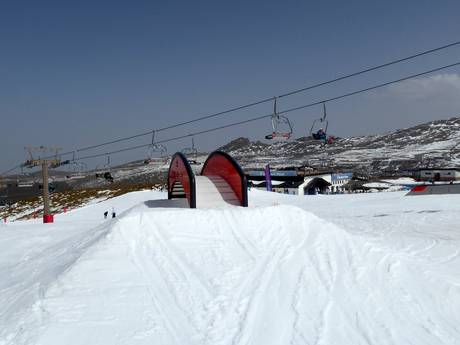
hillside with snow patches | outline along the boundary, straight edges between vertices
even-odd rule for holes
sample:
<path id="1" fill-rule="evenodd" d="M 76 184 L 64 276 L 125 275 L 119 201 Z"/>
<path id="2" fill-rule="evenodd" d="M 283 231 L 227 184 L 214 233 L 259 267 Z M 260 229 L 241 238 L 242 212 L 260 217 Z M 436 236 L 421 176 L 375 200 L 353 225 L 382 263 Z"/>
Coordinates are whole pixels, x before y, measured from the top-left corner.
<path id="1" fill-rule="evenodd" d="M 246 171 L 263 168 L 268 162 L 274 168 L 298 167 L 303 166 L 316 170 L 351 171 L 378 177 L 390 175 L 400 175 L 408 170 L 424 167 L 460 167 L 460 117 L 451 119 L 435 121 L 383 134 L 369 136 L 346 138 L 338 138 L 331 144 L 325 145 L 308 137 L 304 137 L 283 142 L 274 142 L 270 143 L 258 141 L 253 142 L 246 138 L 238 138 L 219 148 L 233 156 Z M 170 156 L 134 161 L 129 163 L 100 170 L 99 172 L 109 170 L 115 181 L 130 184 L 158 184 L 165 180 L 170 161 Z M 75 189 L 84 189 L 111 185 L 109 181 L 95 177 L 96 170 L 86 172 L 70 172 L 53 176 L 53 181 L 63 181 Z M 203 164 L 209 152 L 202 152 L 196 157 L 189 157 Z M 34 177 L 20 176 L 21 181 L 36 180 L 38 172 Z M 192 165 L 193 169 L 199 173 L 203 165 Z"/>
<path id="2" fill-rule="evenodd" d="M 55 224 L 41 224 L 39 220 L 18 221 L 0 225 L 0 345 L 52 344 L 281 344 L 458 344 L 460 339 L 460 234 L 458 227 L 460 195 L 405 197 L 402 192 L 320 196 L 292 196 L 253 190 L 249 194 L 249 208 L 232 207 L 199 210 L 191 209 L 165 208 L 166 193 L 151 191 L 133 192 L 57 215 Z M 101 213 L 114 207 L 118 213 L 118 218 L 104 220 Z"/>
<path id="3" fill-rule="evenodd" d="M 241 165 L 248 169 L 253 168 L 260 168 L 269 162 L 273 167 L 306 166 L 321 169 L 349 170 L 362 172 L 366 172 L 372 175 L 378 175 L 384 172 L 392 173 L 403 170 L 429 166 L 444 167 L 460 166 L 460 118 L 453 118 L 448 120 L 439 120 L 383 134 L 369 136 L 346 138 L 338 138 L 331 144 L 326 145 L 309 137 L 304 137 L 285 142 L 277 142 L 269 144 L 258 141 L 253 143 L 246 138 L 239 138 L 220 148 L 234 156 Z"/>

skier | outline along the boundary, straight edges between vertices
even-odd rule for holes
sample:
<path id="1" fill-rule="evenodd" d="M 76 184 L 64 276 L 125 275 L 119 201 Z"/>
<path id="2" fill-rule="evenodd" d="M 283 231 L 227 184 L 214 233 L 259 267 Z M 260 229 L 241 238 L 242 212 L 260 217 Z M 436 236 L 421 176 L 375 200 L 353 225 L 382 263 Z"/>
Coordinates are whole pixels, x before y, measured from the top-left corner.
<path id="1" fill-rule="evenodd" d="M 105 211 L 104 214 L 104 219 L 107 219 L 108 213 L 108 211 Z"/>
<path id="2" fill-rule="evenodd" d="M 112 207 L 112 218 L 115 218 L 116 217 L 116 213 L 114 207 Z"/>

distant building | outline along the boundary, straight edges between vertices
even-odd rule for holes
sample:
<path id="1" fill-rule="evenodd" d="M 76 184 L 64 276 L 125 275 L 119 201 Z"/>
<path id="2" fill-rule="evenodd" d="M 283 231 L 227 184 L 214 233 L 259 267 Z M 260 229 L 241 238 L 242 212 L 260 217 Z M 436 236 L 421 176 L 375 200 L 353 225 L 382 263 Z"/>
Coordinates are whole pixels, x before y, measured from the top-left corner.
<path id="1" fill-rule="evenodd" d="M 272 190 L 280 193 L 305 195 L 320 194 L 341 193 L 345 191 L 345 185 L 350 182 L 353 176 L 353 173 L 324 173 L 305 176 L 305 172 L 300 170 L 271 170 L 272 186 Z M 260 170 L 254 170 L 248 172 L 247 176 L 249 185 L 255 188 L 264 189 L 266 188 L 264 171 Z"/>
<path id="2" fill-rule="evenodd" d="M 449 182 L 457 180 L 460 180 L 460 168 L 442 168 L 438 169 L 434 168 L 423 168 L 413 172 L 413 176 L 416 181 L 435 182 L 443 181 L 445 182 Z"/>
<path id="3" fill-rule="evenodd" d="M 297 194 L 298 186 L 302 183 L 304 178 L 300 171 L 294 170 L 271 170 L 272 186 L 272 191 L 287 194 Z M 265 174 L 263 170 L 251 170 L 253 171 L 248 171 L 247 175 L 249 186 L 256 188 L 265 190 L 266 186 L 265 179 Z"/>
<path id="4" fill-rule="evenodd" d="M 323 173 L 314 175 L 306 176 L 303 183 L 299 185 L 298 190 L 298 195 L 326 194 L 331 193 L 341 193 L 345 192 L 345 185 L 350 182 L 353 177 L 353 173 Z"/>

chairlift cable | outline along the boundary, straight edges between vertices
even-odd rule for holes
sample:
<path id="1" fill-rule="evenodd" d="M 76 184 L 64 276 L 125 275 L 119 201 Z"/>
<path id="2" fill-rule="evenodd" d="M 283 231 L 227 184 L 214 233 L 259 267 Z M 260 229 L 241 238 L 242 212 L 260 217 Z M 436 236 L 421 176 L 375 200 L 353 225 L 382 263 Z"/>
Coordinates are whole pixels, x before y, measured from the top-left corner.
<path id="1" fill-rule="evenodd" d="M 376 89 L 403 81 L 438 71 L 460 65 L 460 62 L 447 65 L 401 78 L 362 89 L 337 96 L 333 97 L 327 99 L 288 109 L 278 112 L 278 114 L 285 114 L 325 103 L 341 99 Z M 273 114 L 266 114 L 240 121 L 208 129 L 174 137 L 155 142 L 158 144 L 162 144 L 175 141 L 186 138 L 204 134 L 252 122 L 272 117 Z M 138 145 L 118 150 L 112 151 L 108 153 L 102 153 L 76 158 L 76 160 L 81 160 L 99 157 L 109 154 L 114 154 L 133 150 L 148 147 L 150 143 L 148 144 Z"/>
<path id="2" fill-rule="evenodd" d="M 277 112 L 280 114 L 285 114 L 328 102 L 334 101 L 362 93 L 377 89 L 386 86 L 407 80 L 428 74 L 460 65 L 460 62 L 447 65 L 401 78 L 362 89 L 326 99 Z M 252 122 L 270 117 L 274 114 L 270 114 L 268 115 L 263 115 L 217 127 L 197 132 L 159 141 L 156 143 L 164 143 L 174 141 L 191 136 L 203 134 L 243 124 Z M 107 154 L 115 154 L 149 146 L 150 143 L 112 151 L 108 153 L 96 154 L 77 158 L 74 160 L 80 160 L 100 157 Z M 61 155 L 72 153 L 73 151 L 80 152 L 92 148 L 108 145 L 109 143 L 102 143 L 104 144 L 95 145 L 81 149 L 67 152 Z M 133 138 L 144 136 L 153 132 L 151 131 L 128 137 Z M 2 173 L 3 175 L 15 170 L 23 164 L 20 164 Z M 114 143 L 128 140 L 128 138 L 121 138 L 110 142 Z M 452 46 L 460 43 L 458 42 L 447 46 Z M 273 97 L 266 100 L 273 100 Z M 195 122 L 195 119 L 190 121 Z"/>
<path id="3" fill-rule="evenodd" d="M 344 75 L 322 82 L 318 83 L 282 94 L 276 97 L 280 98 L 289 96 L 303 92 L 326 85 L 340 81 L 380 69 L 406 61 L 446 49 L 459 45 L 460 45 L 460 40 L 452 43 L 418 53 L 382 64 L 368 68 L 349 74 Z M 251 107 L 265 103 L 273 100 L 273 96 L 257 101 L 208 115 L 198 117 L 193 119 L 157 129 L 156 131 L 159 132 L 168 130 L 189 124 L 220 116 L 226 114 Z M 104 146 L 121 142 L 141 137 L 152 134 L 154 131 L 150 131 L 120 138 L 102 143 L 81 148 L 76 150 L 78 152 L 86 151 Z M 65 156 L 73 151 L 71 151 L 60 154 Z"/>

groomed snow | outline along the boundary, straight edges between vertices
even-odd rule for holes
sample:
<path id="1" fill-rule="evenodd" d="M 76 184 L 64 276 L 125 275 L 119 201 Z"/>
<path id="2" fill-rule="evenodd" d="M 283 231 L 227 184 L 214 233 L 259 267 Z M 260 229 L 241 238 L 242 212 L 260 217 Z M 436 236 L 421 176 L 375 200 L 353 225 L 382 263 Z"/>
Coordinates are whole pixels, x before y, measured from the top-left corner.
<path id="1" fill-rule="evenodd" d="M 252 190 L 250 194 L 250 208 L 196 210 L 152 207 L 166 203 L 152 200 L 165 198 L 165 194 L 151 191 L 132 193 L 57 216 L 54 225 L 45 225 L 35 221 L 14 222 L 0 228 L 0 344 L 337 344 L 458 344 L 460 339 L 460 233 L 458 226 L 460 195 L 405 197 L 403 192 L 386 193 L 297 197 Z M 102 213 L 114 206 L 118 214 L 116 219 L 102 220 Z"/>

